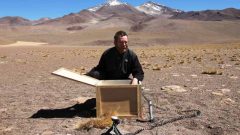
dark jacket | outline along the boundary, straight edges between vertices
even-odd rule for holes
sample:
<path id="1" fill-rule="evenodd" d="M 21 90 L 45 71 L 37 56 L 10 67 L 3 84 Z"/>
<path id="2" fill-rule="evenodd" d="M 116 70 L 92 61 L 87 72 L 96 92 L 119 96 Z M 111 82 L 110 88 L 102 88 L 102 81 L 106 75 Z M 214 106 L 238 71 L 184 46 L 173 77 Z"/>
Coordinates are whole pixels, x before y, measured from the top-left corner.
<path id="1" fill-rule="evenodd" d="M 101 79 L 109 80 L 124 79 L 128 79 L 130 74 L 132 74 L 133 77 L 139 79 L 137 80 L 142 81 L 144 77 L 144 73 L 142 69 L 142 67 L 139 61 L 137 56 L 133 51 L 128 49 L 127 51 L 122 54 L 121 54 L 117 51 L 116 47 L 111 47 L 113 48 L 110 48 L 103 53 L 100 59 L 99 64 L 93 69 L 99 71 L 101 74 Z"/>

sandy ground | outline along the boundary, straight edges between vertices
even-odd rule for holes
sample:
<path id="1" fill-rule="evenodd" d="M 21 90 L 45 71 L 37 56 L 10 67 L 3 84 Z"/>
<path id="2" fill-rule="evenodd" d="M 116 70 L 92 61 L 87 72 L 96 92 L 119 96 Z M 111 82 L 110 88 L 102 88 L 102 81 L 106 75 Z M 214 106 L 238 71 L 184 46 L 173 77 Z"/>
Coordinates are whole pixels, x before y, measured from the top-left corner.
<path id="1" fill-rule="evenodd" d="M 17 41 L 17 42 L 10 44 L 4 45 L 0 45 L 0 47 L 11 47 L 24 46 L 36 46 L 45 45 L 49 43 L 36 42 L 32 42 L 22 41 Z"/>
<path id="2" fill-rule="evenodd" d="M 149 89 L 143 92 L 159 108 L 154 108 L 154 116 L 160 120 L 167 120 L 180 115 L 179 112 L 192 109 L 197 109 L 201 111 L 201 115 L 195 118 L 185 119 L 167 124 L 150 130 L 143 131 L 139 134 L 190 135 L 238 135 L 240 132 L 240 83 L 240 45 L 229 45 L 220 46 L 197 46 L 193 47 L 185 46 L 179 47 L 175 46 L 169 47 L 137 47 L 132 49 L 138 54 L 145 72 L 145 78 L 142 85 Z M 64 135 L 85 134 L 89 135 L 96 134 L 100 134 L 107 129 L 92 128 L 89 130 L 76 130 L 77 125 L 85 122 L 95 117 L 94 110 L 87 110 L 83 104 L 76 102 L 80 100 L 82 102 L 87 99 L 95 96 L 95 88 L 91 86 L 56 76 L 50 73 L 61 67 L 83 70 L 87 71 L 97 63 L 101 54 L 108 46 L 98 48 L 84 47 L 73 47 L 33 46 L 16 46 L 14 47 L 0 47 L 0 54 L 0 134 L 14 135 L 18 134 L 23 135 Z M 133 120 L 124 120 L 119 126 L 120 131 L 125 133 L 133 132 L 141 128 L 147 127 L 148 123 L 139 123 Z M 186 91 L 166 90 L 162 90 L 162 86 L 169 86 L 172 85 L 178 85 Z M 147 118 L 147 111 L 146 102 L 143 100 L 143 107 L 144 117 Z"/>

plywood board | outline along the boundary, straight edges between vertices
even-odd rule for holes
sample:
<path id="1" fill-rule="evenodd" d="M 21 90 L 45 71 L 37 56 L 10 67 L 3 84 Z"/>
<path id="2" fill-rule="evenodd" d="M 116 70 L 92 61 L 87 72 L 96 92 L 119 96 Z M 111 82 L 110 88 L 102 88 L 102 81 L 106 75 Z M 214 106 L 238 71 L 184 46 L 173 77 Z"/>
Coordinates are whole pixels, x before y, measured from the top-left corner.
<path id="1" fill-rule="evenodd" d="M 82 75 L 71 70 L 65 68 L 61 68 L 51 73 L 53 74 L 68 78 L 74 80 L 82 82 L 90 85 L 95 86 L 99 83 L 99 80 L 86 75 Z"/>
<path id="2" fill-rule="evenodd" d="M 140 117 L 141 113 L 141 101 L 140 86 L 138 85 L 123 85 L 119 86 L 98 86 L 96 95 L 97 94 L 96 98 L 97 104 L 97 117 L 100 117 L 106 115 L 104 114 L 108 114 L 115 115 L 121 117 Z"/>
<path id="3" fill-rule="evenodd" d="M 130 85 L 131 81 L 132 80 L 101 80 L 98 84 L 98 86 L 103 86 L 116 85 L 126 85 L 124 86 L 129 85 Z"/>

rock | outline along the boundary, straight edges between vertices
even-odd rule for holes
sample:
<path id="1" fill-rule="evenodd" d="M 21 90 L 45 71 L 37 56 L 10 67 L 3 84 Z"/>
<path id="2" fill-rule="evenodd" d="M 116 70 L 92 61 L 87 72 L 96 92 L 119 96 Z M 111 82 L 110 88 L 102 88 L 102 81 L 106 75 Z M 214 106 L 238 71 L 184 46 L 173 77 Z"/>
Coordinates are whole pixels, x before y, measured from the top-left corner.
<path id="1" fill-rule="evenodd" d="M 0 64 L 4 64 L 8 62 L 9 61 L 0 61 Z"/>
<path id="2" fill-rule="evenodd" d="M 230 104 L 234 104 L 236 102 L 230 98 L 227 98 L 222 101 L 225 103 Z"/>
<path id="3" fill-rule="evenodd" d="M 234 79 L 238 79 L 238 77 L 236 76 L 232 76 L 229 78 Z"/>
<path id="4" fill-rule="evenodd" d="M 173 73 L 172 76 L 176 77 L 181 76 L 177 73 Z"/>
<path id="5" fill-rule="evenodd" d="M 9 127 L 2 130 L 5 132 L 9 132 L 12 131 L 13 127 Z"/>
<path id="6" fill-rule="evenodd" d="M 49 55 L 50 54 L 45 54 L 41 57 L 48 57 Z"/>
<path id="7" fill-rule="evenodd" d="M 20 59 L 15 59 L 15 61 L 16 63 L 27 64 L 26 60 Z"/>
<path id="8" fill-rule="evenodd" d="M 207 127 L 208 129 L 209 134 L 214 135 L 223 135 L 224 134 L 224 130 L 220 127 L 209 126 Z"/>
<path id="9" fill-rule="evenodd" d="M 230 89 L 221 89 L 222 93 L 227 93 L 231 91 Z"/>
<path id="10" fill-rule="evenodd" d="M 71 99 L 71 101 L 74 101 L 78 103 L 83 103 L 89 99 L 92 99 L 92 97 L 79 97 L 77 98 Z"/>
<path id="11" fill-rule="evenodd" d="M 3 112 L 7 112 L 7 108 L 1 108 L 0 110 L 1 114 Z"/>
<path id="12" fill-rule="evenodd" d="M 40 135 L 53 135 L 55 133 L 52 131 L 45 131 Z"/>
<path id="13" fill-rule="evenodd" d="M 223 94 L 218 92 L 212 92 L 213 95 L 222 96 L 223 96 Z"/>
<path id="14" fill-rule="evenodd" d="M 197 78 L 197 75 L 195 74 L 190 75 L 194 78 Z"/>
<path id="15" fill-rule="evenodd" d="M 184 92 L 188 91 L 180 86 L 176 85 L 171 85 L 169 86 L 165 86 L 161 87 L 161 90 L 166 91 L 180 92 Z"/>

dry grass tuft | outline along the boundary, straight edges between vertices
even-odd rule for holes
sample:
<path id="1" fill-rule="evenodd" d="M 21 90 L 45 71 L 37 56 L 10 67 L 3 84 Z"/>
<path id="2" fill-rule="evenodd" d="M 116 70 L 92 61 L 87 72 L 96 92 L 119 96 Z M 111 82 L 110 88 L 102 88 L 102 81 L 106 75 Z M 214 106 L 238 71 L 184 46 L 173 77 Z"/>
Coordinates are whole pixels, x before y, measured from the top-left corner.
<path id="1" fill-rule="evenodd" d="M 4 59 L 8 57 L 6 56 L 1 56 L 0 58 Z"/>
<path id="2" fill-rule="evenodd" d="M 217 75 L 222 75 L 222 70 L 216 68 L 208 67 L 206 68 L 202 71 L 202 74 Z"/>
<path id="3" fill-rule="evenodd" d="M 239 61 L 240 59 L 238 59 L 238 56 L 234 55 L 231 57 L 230 56 L 230 61 Z"/>
<path id="4" fill-rule="evenodd" d="M 86 68 L 82 66 L 81 67 L 75 68 L 74 67 L 73 71 L 81 74 L 85 74 L 86 72 Z"/>
<path id="5" fill-rule="evenodd" d="M 180 60 L 179 64 L 184 64 L 185 61 L 184 60 Z"/>
<path id="6" fill-rule="evenodd" d="M 149 69 L 151 66 L 151 64 L 145 61 L 141 62 L 142 67 L 145 69 Z"/>
<path id="7" fill-rule="evenodd" d="M 159 64 L 154 64 L 152 68 L 152 70 L 161 70 L 161 68 Z"/>
<path id="8" fill-rule="evenodd" d="M 112 114 L 107 114 L 105 115 L 101 118 L 95 118 L 91 119 L 85 123 L 80 123 L 77 127 L 76 129 L 79 130 L 90 130 L 92 128 L 96 128 L 103 129 L 107 127 L 110 127 L 112 125 L 112 121 L 111 118 Z"/>
<path id="9" fill-rule="evenodd" d="M 18 63 L 23 64 L 27 64 L 27 61 L 22 59 L 15 59 L 15 62 Z"/>
<path id="10" fill-rule="evenodd" d="M 162 68 L 169 68 L 173 66 L 166 64 L 162 66 L 164 67 Z"/>
<path id="11" fill-rule="evenodd" d="M 46 54 L 41 57 L 48 57 L 49 55 L 50 54 Z"/>
<path id="12" fill-rule="evenodd" d="M 141 52 L 139 57 L 142 58 L 148 58 L 148 55 L 143 51 Z"/>
<path id="13" fill-rule="evenodd" d="M 240 65 L 240 62 L 236 62 L 235 65 Z"/>

